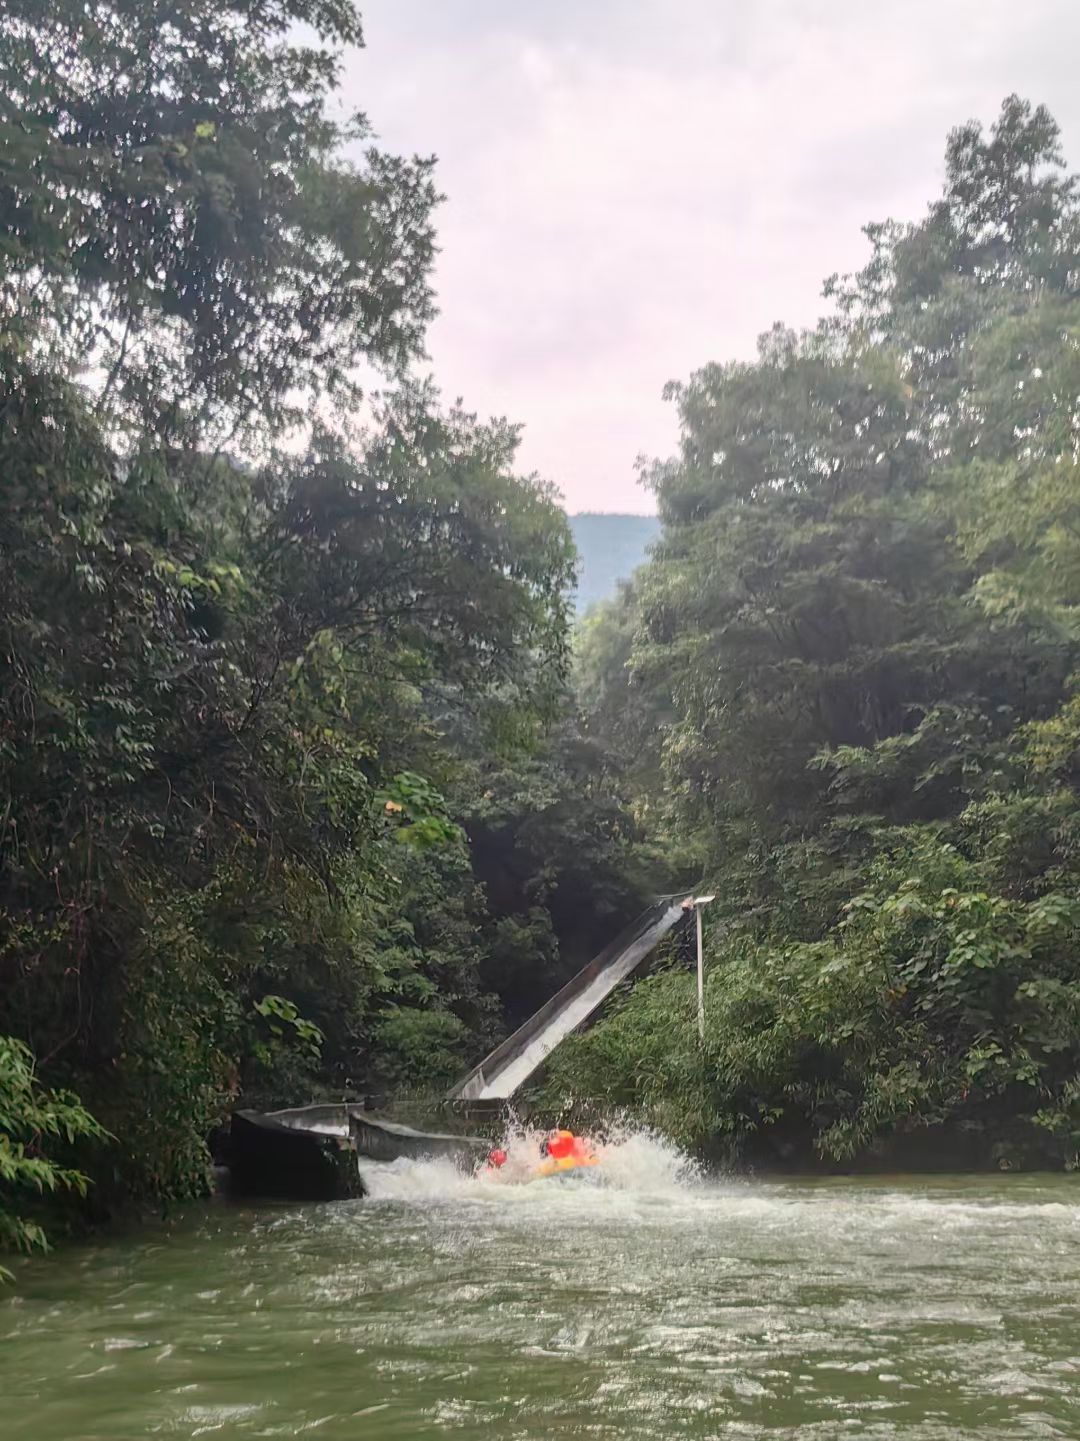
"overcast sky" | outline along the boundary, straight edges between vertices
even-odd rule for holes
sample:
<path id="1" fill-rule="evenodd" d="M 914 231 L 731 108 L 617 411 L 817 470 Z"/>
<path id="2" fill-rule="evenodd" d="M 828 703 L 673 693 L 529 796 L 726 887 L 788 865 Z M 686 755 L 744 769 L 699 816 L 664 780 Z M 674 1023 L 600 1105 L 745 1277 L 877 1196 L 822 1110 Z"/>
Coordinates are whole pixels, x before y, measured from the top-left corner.
<path id="1" fill-rule="evenodd" d="M 808 325 L 821 313 L 820 284 L 830 271 L 857 268 L 867 255 L 861 224 L 886 217 L 916 218 L 940 188 L 945 133 L 972 116 L 988 124 L 1010 90 L 1049 105 L 1062 127 L 1069 161 L 1080 170 L 1080 0 L 497 0 L 360 0 L 368 48 L 347 58 L 347 100 L 367 113 L 385 149 L 439 156 L 439 314 L 428 339 L 432 366 L 447 398 L 525 423 L 522 464 L 556 482 L 569 509 L 651 511 L 651 499 L 635 482 L 635 456 L 670 454 L 677 436 L 674 409 L 660 399 L 663 385 L 708 361 L 750 356 L 758 334 L 776 320 Z"/>

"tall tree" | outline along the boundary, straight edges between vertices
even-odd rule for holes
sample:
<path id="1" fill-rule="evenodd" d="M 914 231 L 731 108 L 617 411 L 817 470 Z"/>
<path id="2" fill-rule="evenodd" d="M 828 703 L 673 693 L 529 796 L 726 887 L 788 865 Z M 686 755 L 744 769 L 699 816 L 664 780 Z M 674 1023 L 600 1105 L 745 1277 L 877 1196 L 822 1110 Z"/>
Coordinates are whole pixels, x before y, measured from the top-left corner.
<path id="1" fill-rule="evenodd" d="M 1073 178 L 1062 175 L 1057 128 L 1047 113 L 1011 97 L 990 133 L 965 125 L 948 139 L 946 192 L 920 224 L 871 227 L 873 259 L 860 276 L 829 284 L 839 310 L 811 334 L 765 336 L 756 364 L 709 366 L 674 391 L 683 425 L 679 456 L 650 470 L 666 528 L 652 563 L 637 580 L 627 671 L 652 690 L 670 686 L 674 715 L 660 724 L 666 781 L 689 826 L 703 827 L 728 936 L 715 946 L 704 1053 L 693 1040 L 691 984 L 679 974 L 660 978 L 564 1057 L 562 1083 L 576 1093 L 637 1100 L 686 1133 L 721 1132 L 746 1143 L 765 1133 L 842 1158 L 902 1133 L 937 1128 L 948 1147 L 971 1143 L 973 1156 L 1072 1161 L 1080 1144 L 1076 871 L 1076 604 L 1076 276 L 1080 267 L 1080 206 Z"/>
<path id="2" fill-rule="evenodd" d="M 62 0 L 10 0 L 0 21 L 0 332 L 58 364 L 92 371 L 101 406 L 168 440 L 186 427 L 219 439 L 252 420 L 276 430 L 302 414 L 318 395 L 349 392 L 356 363 L 364 358 L 397 369 L 418 352 L 430 310 L 432 162 L 401 160 L 368 147 L 360 164 L 344 157 L 366 141 L 364 117 L 336 121 L 329 105 L 339 74 L 335 47 L 361 42 L 360 20 L 349 0 Z"/>
<path id="3" fill-rule="evenodd" d="M 338 48 L 361 40 L 355 9 L 346 0 L 16 1 L 0 17 L 0 1031 L 16 1036 L 11 1125 L 17 1145 L 37 1116 L 91 1143 L 83 1170 L 137 1196 L 185 1195 L 205 1186 L 208 1130 L 242 1089 L 253 1100 L 300 1100 L 319 1087 L 439 1077 L 498 1024 L 482 982 L 484 899 L 441 789 L 461 770 L 453 737 L 469 726 L 478 738 L 529 736 L 557 712 L 567 669 L 567 597 L 574 554 L 565 519 L 548 488 L 514 473 L 517 431 L 441 405 L 405 375 L 430 313 L 432 163 L 359 151 L 362 118 L 337 122 Z M 358 364 L 380 367 L 394 379 L 363 430 L 350 408 Z M 44 1086 L 73 1085 L 115 1138 L 103 1162 L 101 1132 L 64 1093 L 41 1089 L 26 1051 L 32 1047 Z M 304 412 L 308 444 L 273 447 Z M 349 440 L 310 424 L 311 416 L 341 415 Z M 80 1186 L 72 1167 L 39 1172 Z"/>

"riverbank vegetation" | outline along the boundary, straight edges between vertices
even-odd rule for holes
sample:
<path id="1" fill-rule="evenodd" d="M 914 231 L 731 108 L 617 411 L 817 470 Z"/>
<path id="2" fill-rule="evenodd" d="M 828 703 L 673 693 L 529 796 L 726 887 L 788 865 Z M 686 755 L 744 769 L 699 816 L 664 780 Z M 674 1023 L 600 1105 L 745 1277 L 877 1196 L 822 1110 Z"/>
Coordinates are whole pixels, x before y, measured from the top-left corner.
<path id="1" fill-rule="evenodd" d="M 86 1189 L 94 1210 L 197 1194 L 208 1185 L 207 1136 L 235 1104 L 261 1105 L 449 1080 L 577 957 L 559 955 L 571 917 L 553 908 L 562 875 L 589 885 L 593 937 L 636 896 L 622 859 L 631 846 L 616 795 L 580 796 L 571 766 L 554 759 L 580 747 L 566 685 L 573 550 L 566 519 L 546 484 L 514 472 L 515 428 L 477 419 L 410 378 L 429 316 L 435 192 L 431 161 L 391 157 L 370 145 L 364 120 L 336 121 L 337 52 L 360 36 L 349 4 L 282 0 L 41 6 L 14 3 L 0 25 L 4 82 L 0 167 L 0 529 L 1 1031 L 12 1034 L 0 1080 L 0 1204 L 14 1216 L 27 1190 Z M 34 1244 L 41 1230 L 11 1225 L 6 1239 Z"/>
<path id="2" fill-rule="evenodd" d="M 706 1047 L 696 1047 L 692 979 L 676 968 L 642 983 L 610 1018 L 563 1050 L 548 1089 L 633 1108 L 688 1140 L 760 1141 L 847 1159 L 889 1136 L 946 1123 L 1016 1154 L 1070 1161 L 1080 1145 L 1080 991 L 1077 397 L 1080 392 L 1080 216 L 1049 116 L 1010 100 L 990 136 L 968 126 L 949 139 L 947 189 L 921 224 L 871 226 L 868 268 L 830 283 L 831 316 L 812 332 L 770 331 L 755 362 L 709 366 L 672 391 L 683 424 L 680 455 L 647 471 L 664 527 L 651 562 L 570 641 L 574 546 L 553 489 L 515 470 L 516 428 L 451 407 L 413 377 L 429 318 L 437 197 L 432 161 L 391 156 L 372 145 L 364 119 L 336 120 L 339 50 L 360 40 L 359 19 L 343 0 L 172 0 L 170 6 L 10 2 L 0 23 L 0 855 L 0 1241 L 42 1243 L 24 1198 L 87 1194 L 91 1213 L 205 1191 L 209 1135 L 231 1108 L 445 1083 L 556 989 L 650 894 L 705 875 L 714 886 Z"/>
<path id="3" fill-rule="evenodd" d="M 949 137 L 945 191 L 919 224 L 869 226 L 871 260 L 860 274 L 830 280 L 831 315 L 811 332 L 770 331 L 755 362 L 708 366 L 671 391 L 683 424 L 680 455 L 647 470 L 665 528 L 650 564 L 587 627 L 581 656 L 593 727 L 622 752 L 652 826 L 694 841 L 715 891 L 705 1049 L 695 1046 L 693 978 L 673 973 L 640 985 L 619 1014 L 566 1048 L 556 1063 L 555 1089 L 635 1105 L 686 1137 L 726 1136 L 736 1151 L 850 1159 L 885 1139 L 947 1131 L 953 1160 L 1073 1163 L 1080 1145 L 1080 860 L 1078 638 L 1080 591 L 1080 210 L 1050 115 L 1011 98 L 989 134 L 970 124 Z"/>

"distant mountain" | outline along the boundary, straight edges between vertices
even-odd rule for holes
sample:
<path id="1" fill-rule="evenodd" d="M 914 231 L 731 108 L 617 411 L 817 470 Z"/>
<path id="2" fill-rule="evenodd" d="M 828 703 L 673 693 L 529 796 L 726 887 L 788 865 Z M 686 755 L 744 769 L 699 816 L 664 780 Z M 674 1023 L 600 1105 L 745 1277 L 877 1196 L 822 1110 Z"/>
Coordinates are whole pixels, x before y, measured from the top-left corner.
<path id="1" fill-rule="evenodd" d="M 581 567 L 576 603 L 578 614 L 583 614 L 593 603 L 614 597 L 619 582 L 630 578 L 635 570 L 646 560 L 648 547 L 660 534 L 660 522 L 657 517 L 625 514 L 580 513 L 569 517 L 574 539 L 581 558 Z"/>

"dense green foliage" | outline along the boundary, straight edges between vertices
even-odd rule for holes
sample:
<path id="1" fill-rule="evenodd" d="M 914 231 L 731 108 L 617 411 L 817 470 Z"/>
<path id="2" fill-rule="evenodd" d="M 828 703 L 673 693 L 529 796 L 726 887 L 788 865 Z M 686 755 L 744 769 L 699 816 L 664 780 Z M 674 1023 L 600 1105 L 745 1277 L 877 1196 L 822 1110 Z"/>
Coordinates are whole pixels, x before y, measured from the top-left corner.
<path id="1" fill-rule="evenodd" d="M 26 1197 L 39 1203 L 42 1197 L 65 1190 L 85 1195 L 88 1179 L 77 1170 L 57 1164 L 46 1152 L 51 1142 L 71 1143 L 79 1136 L 102 1136 L 101 1129 L 71 1095 L 43 1090 L 35 1075 L 31 1054 L 25 1045 L 10 1037 L 0 1036 L 0 1185 L 3 1196 Z M 25 1218 L 0 1206 L 0 1246 L 6 1249 L 28 1251 L 47 1248 L 45 1232 L 39 1222 Z M 0 1280 L 9 1279 L 10 1273 L 0 1265 Z"/>
<path id="2" fill-rule="evenodd" d="M 55 363 L 95 364 L 105 376 L 96 399 L 164 442 L 187 423 L 219 438 L 256 419 L 277 429 L 320 393 L 344 398 L 354 388 L 350 370 L 359 358 L 399 365 L 418 350 L 430 308 L 427 274 L 432 248 L 430 162 L 405 162 L 370 149 L 362 169 L 341 160 L 342 147 L 367 135 L 363 116 L 335 121 L 336 45 L 360 40 L 359 20 L 349 0 L 99 0 L 91 4 L 9 0 L 0 34 L 0 291 L 9 332 Z"/>
<path id="3" fill-rule="evenodd" d="M 340 158 L 363 125 L 333 121 L 338 45 L 359 39 L 358 20 L 346 0 L 182 0 L 167 6 L 104 0 L 92 5 L 8 5 L 0 27 L 0 763 L 0 1030 L 9 1064 L 1 1077 L 0 1241 L 40 1240 L 24 1210 L 27 1188 L 90 1190 L 92 1206 L 193 1195 L 207 1186 L 208 1136 L 233 1104 L 266 1105 L 382 1088 L 445 1084 L 560 974 L 560 936 L 572 929 L 572 904 L 552 911 L 564 877 L 593 894 L 580 865 L 609 864 L 608 914 L 637 897 L 616 869 L 628 843 L 611 793 L 585 800 L 559 768 L 549 731 L 574 724 L 567 696 L 568 609 L 575 557 L 568 526 L 546 485 L 514 474 L 515 428 L 445 408 L 406 373 L 430 311 L 431 166 L 369 152 L 361 170 Z M 356 361 L 383 369 L 388 387 L 359 410 Z M 342 416 L 339 428 L 296 424 L 302 414 Z M 513 880 L 488 899 L 513 852 Z"/>
<path id="4" fill-rule="evenodd" d="M 1080 1153 L 1080 1001 L 1077 749 L 1077 554 L 1080 207 L 1048 114 L 1010 99 L 989 136 L 968 125 L 949 138 L 946 192 L 921 224 L 870 226 L 873 259 L 860 275 L 828 283 L 836 312 L 811 333 L 770 332 L 753 364 L 710 365 L 672 392 L 682 416 L 681 454 L 649 471 L 665 527 L 651 564 L 587 627 L 580 658 L 594 728 L 622 750 L 652 824 L 697 845 L 715 890 L 706 1047 L 695 1046 L 691 978 L 673 973 L 641 987 L 619 1015 L 566 1050 L 555 1086 L 637 1105 L 689 1137 L 722 1134 L 763 1154 L 793 1147 L 843 1159 L 890 1139 L 894 1154 L 916 1134 L 967 1136 L 970 1156 L 1072 1160 Z"/>

